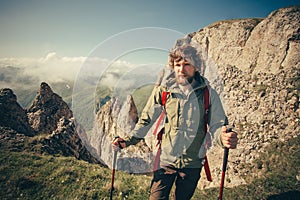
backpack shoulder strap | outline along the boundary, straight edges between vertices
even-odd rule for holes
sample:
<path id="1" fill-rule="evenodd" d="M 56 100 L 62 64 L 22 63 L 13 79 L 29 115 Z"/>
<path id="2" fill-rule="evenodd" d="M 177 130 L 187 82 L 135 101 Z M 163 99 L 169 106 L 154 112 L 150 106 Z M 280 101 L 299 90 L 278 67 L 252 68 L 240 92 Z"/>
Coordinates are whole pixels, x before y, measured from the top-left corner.
<path id="1" fill-rule="evenodd" d="M 157 139 L 157 143 L 156 146 L 158 147 L 154 162 L 154 166 L 153 170 L 156 171 L 158 170 L 159 163 L 160 161 L 161 147 L 162 135 L 164 131 L 164 128 L 162 129 L 158 132 L 158 128 L 160 124 L 161 124 L 164 119 L 166 114 L 165 110 L 165 106 L 167 98 L 167 97 L 170 92 L 163 91 L 162 93 L 161 100 L 161 104 L 163 107 L 162 113 L 160 115 L 157 121 L 156 127 L 155 128 L 153 132 L 153 135 L 155 135 Z"/>
<path id="2" fill-rule="evenodd" d="M 209 88 L 210 90 L 209 86 L 206 86 L 204 89 L 204 107 L 205 113 L 204 117 L 205 125 L 205 132 L 207 132 L 208 118 L 209 111 L 210 99 Z"/>
<path id="3" fill-rule="evenodd" d="M 153 132 L 153 135 L 156 135 L 158 140 L 161 140 L 161 134 L 159 134 L 158 130 L 159 126 L 162 122 L 164 118 L 166 113 L 165 110 L 165 106 L 167 99 L 167 97 L 170 92 L 163 91 L 161 95 L 162 95 L 161 98 L 161 104 L 163 107 L 163 108 L 162 112 L 157 120 L 156 126 Z"/>
<path id="4" fill-rule="evenodd" d="M 164 106 L 165 106 L 165 105 L 167 98 L 167 97 L 170 92 L 163 91 L 162 94 L 161 101 L 161 105 Z"/>
<path id="5" fill-rule="evenodd" d="M 209 89 L 211 88 L 208 86 L 207 85 L 204 89 L 204 108 L 205 112 L 204 117 L 204 122 L 205 120 L 204 127 L 205 133 L 207 133 L 208 129 L 208 116 L 209 112 L 210 98 Z M 207 180 L 211 182 L 212 181 L 212 177 L 211 175 L 209 166 L 207 156 L 205 156 L 204 159 L 204 169 L 206 174 Z"/>

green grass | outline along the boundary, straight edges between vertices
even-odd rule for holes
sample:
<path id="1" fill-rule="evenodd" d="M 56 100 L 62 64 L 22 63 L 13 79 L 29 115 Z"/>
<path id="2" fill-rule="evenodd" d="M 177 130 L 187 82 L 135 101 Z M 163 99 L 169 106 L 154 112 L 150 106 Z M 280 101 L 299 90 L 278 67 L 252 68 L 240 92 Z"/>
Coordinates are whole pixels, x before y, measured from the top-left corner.
<path id="1" fill-rule="evenodd" d="M 69 157 L 52 156 L 21 152 L 11 152 L 2 149 L 0 152 L 0 176 L 1 186 L 0 199 L 109 199 L 109 193 L 111 178 L 111 170 L 95 164 L 92 164 Z M 265 152 L 260 154 L 260 159 L 255 161 L 253 164 L 245 163 L 243 165 L 255 174 L 261 174 L 259 177 L 254 175 L 245 177 L 249 184 L 231 188 L 224 188 L 223 199 L 240 199 L 244 200 L 261 199 L 295 199 L 299 198 L 300 188 L 300 181 L 295 177 L 300 176 L 300 153 L 299 155 L 300 137 L 284 142 L 277 142 L 271 145 Z M 151 176 L 141 175 L 131 175 L 117 170 L 115 178 L 115 184 L 114 199 L 148 199 Z M 201 199 L 216 200 L 219 193 L 219 188 L 212 188 L 204 190 L 196 190 L 193 200 Z M 296 198 L 291 198 L 293 194 Z"/>
<path id="2" fill-rule="evenodd" d="M 9 152 L 1 151 L 0 163 L 1 161 L 0 174 L 1 186 L 0 199 L 87 199 L 108 199 L 111 180 L 111 170 L 94 164 L 89 164 L 83 161 L 76 160 L 75 158 L 65 157 L 43 156 L 26 153 Z M 137 176 L 139 175 L 133 176 L 119 171 L 116 173 L 115 190 L 114 195 L 120 199 L 124 196 L 128 195 L 139 198 L 142 195 L 147 195 L 148 189 L 144 185 L 150 182 L 150 178 L 143 175 Z M 139 187 L 143 185 L 143 189 Z"/>
<path id="3" fill-rule="evenodd" d="M 147 85 L 140 88 L 136 89 L 132 95 L 136 106 L 138 111 L 140 117 L 140 115 L 147 102 L 147 100 L 151 94 L 154 86 L 151 84 L 152 85 Z"/>

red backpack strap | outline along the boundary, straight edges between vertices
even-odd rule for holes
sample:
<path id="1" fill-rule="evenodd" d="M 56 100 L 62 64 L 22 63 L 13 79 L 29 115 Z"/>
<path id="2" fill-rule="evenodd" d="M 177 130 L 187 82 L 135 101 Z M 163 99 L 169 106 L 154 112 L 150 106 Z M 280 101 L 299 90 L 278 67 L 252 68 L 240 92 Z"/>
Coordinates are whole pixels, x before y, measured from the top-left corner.
<path id="1" fill-rule="evenodd" d="M 166 103 L 167 97 L 168 96 L 170 92 L 163 91 L 162 93 L 161 102 L 162 100 L 161 104 L 164 108 Z"/>
<path id="2" fill-rule="evenodd" d="M 157 132 L 159 127 L 159 126 L 164 118 L 165 114 L 165 105 L 167 98 L 167 97 L 170 92 L 163 91 L 162 93 L 161 102 L 162 107 L 163 105 L 163 110 L 159 117 L 157 121 L 157 124 L 153 132 L 154 137 L 156 134 L 157 136 L 158 140 L 160 136 L 159 136 Z"/>
<path id="3" fill-rule="evenodd" d="M 209 108 L 210 102 L 209 86 L 206 86 L 204 89 L 204 108 L 205 112 L 204 119 L 205 124 L 204 125 L 205 133 L 207 133 L 208 119 Z"/>
<path id="4" fill-rule="evenodd" d="M 207 133 L 208 127 L 208 118 L 210 102 L 209 85 L 204 88 L 204 107 L 205 111 L 204 120 L 204 127 L 205 133 Z M 212 178 L 210 170 L 208 160 L 206 155 L 204 158 L 204 169 L 206 174 L 207 180 L 211 182 L 212 180 Z"/>
<path id="5" fill-rule="evenodd" d="M 162 113 L 160 115 L 157 121 L 157 124 L 153 133 L 153 135 L 156 135 L 157 141 L 156 147 L 157 145 L 158 147 L 154 162 L 154 171 L 158 170 L 159 163 L 161 151 L 161 144 L 162 136 L 164 129 L 162 129 L 157 133 L 159 126 L 164 118 L 166 113 L 165 110 L 165 106 L 167 98 L 167 97 L 170 92 L 163 91 L 162 94 L 161 100 L 161 104 L 163 107 Z"/>

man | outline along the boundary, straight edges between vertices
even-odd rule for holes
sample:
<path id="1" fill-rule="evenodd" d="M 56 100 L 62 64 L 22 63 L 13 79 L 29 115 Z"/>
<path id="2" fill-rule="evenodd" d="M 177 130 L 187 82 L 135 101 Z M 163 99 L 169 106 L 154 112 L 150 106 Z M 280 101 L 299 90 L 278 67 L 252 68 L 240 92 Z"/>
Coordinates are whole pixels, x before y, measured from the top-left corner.
<path id="1" fill-rule="evenodd" d="M 159 168 L 154 172 L 154 176 L 151 185 L 150 200 L 159 199 L 169 199 L 170 191 L 174 183 L 176 187 L 174 197 L 174 199 L 184 200 L 190 199 L 193 195 L 200 177 L 200 173 L 204 162 L 204 158 L 208 149 L 211 145 L 211 139 L 215 139 L 220 146 L 234 149 L 237 145 L 237 133 L 233 132 L 226 133 L 226 116 L 219 97 L 214 89 L 210 89 L 210 103 L 208 117 L 208 133 L 205 132 L 204 90 L 207 86 L 208 82 L 200 73 L 203 69 L 203 59 L 201 59 L 198 52 L 190 43 L 181 44 L 177 44 L 174 49 L 170 52 L 169 59 L 169 66 L 165 71 L 164 75 L 160 80 L 160 84 L 155 87 L 145 107 L 137 124 L 130 137 L 124 138 L 117 138 L 112 142 L 113 146 L 119 146 L 122 148 L 136 144 L 145 136 L 156 118 L 158 108 L 162 100 L 162 93 L 165 91 L 169 93 L 165 103 L 166 117 L 164 125 L 164 133 L 162 136 L 161 150 Z"/>

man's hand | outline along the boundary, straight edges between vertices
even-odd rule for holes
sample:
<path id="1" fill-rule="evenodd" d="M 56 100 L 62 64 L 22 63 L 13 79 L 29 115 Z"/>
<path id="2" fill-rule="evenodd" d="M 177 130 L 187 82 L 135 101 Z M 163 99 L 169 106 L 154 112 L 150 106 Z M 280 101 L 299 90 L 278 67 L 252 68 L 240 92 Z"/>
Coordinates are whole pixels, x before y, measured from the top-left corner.
<path id="1" fill-rule="evenodd" d="M 238 140 L 237 135 L 237 133 L 233 131 L 227 132 L 226 131 L 226 126 L 223 126 L 221 132 L 221 139 L 224 146 L 224 147 L 232 149 L 235 149 L 237 145 Z"/>
<path id="2" fill-rule="evenodd" d="M 120 149 L 122 149 L 126 147 L 126 143 L 125 143 L 124 139 L 120 138 L 121 137 L 116 137 L 112 142 L 112 147 L 114 151 L 118 151 L 120 147 Z"/>

